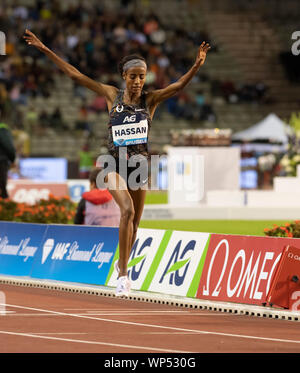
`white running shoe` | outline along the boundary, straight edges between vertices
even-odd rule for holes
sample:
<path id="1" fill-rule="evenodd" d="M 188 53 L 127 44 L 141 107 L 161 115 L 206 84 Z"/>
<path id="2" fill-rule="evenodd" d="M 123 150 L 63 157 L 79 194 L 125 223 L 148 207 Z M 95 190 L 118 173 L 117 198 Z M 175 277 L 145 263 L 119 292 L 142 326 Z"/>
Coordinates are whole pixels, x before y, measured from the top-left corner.
<path id="1" fill-rule="evenodd" d="M 131 284 L 127 276 L 123 276 L 119 277 L 116 289 L 115 295 L 118 297 L 119 297 L 123 296 L 128 297 L 130 292 L 131 286 Z"/>

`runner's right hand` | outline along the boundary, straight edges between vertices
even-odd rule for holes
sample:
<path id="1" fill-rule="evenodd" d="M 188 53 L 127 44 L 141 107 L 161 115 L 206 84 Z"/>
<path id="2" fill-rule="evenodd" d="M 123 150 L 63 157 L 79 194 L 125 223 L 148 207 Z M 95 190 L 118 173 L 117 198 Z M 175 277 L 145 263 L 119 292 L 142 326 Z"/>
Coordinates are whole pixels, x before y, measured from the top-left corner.
<path id="1" fill-rule="evenodd" d="M 31 30 L 26 29 L 24 34 L 23 37 L 29 46 L 30 45 L 35 46 L 37 49 L 42 50 L 46 48 L 44 44 L 39 40 L 37 36 L 30 31 Z"/>

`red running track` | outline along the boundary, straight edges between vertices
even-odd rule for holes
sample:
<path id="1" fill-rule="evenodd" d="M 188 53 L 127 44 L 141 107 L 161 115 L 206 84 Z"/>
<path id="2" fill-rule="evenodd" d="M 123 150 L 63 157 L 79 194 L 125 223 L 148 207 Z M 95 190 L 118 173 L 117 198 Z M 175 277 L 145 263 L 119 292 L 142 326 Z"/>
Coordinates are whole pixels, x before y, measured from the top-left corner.
<path id="1" fill-rule="evenodd" d="M 173 306 L 106 297 L 68 293 L 50 290 L 9 285 L 1 285 L 0 290 L 6 299 L 6 313 L 0 314 L 0 353 L 149 353 L 188 353 L 295 352 L 300 352 L 300 326 L 298 322 L 244 316 L 197 309 L 186 309 Z"/>

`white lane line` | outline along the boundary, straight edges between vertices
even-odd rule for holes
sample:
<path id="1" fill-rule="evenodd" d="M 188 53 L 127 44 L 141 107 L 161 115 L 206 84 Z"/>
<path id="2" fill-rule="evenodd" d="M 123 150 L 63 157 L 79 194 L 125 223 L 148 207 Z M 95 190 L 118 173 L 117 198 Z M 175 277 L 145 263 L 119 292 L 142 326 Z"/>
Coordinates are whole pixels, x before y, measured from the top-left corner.
<path id="1" fill-rule="evenodd" d="M 30 334 L 35 335 L 42 335 L 40 336 L 47 335 L 87 335 L 92 333 L 82 332 L 50 332 L 52 333 L 46 332 L 30 332 Z"/>
<path id="2" fill-rule="evenodd" d="M 75 314 L 86 315 L 96 315 L 100 314 L 107 315 L 123 315 L 121 314 L 128 315 L 151 315 L 155 316 L 156 314 L 161 317 L 161 314 L 166 314 L 170 315 L 175 314 L 180 314 L 186 316 L 200 315 L 211 316 L 245 316 L 243 315 L 226 313 L 222 314 L 216 312 L 210 311 L 212 312 L 196 311 L 173 311 L 169 312 L 161 311 L 127 311 L 121 310 L 117 311 L 115 310 L 109 311 L 103 310 L 99 311 L 95 310 L 97 311 L 87 311 L 84 313 L 77 313 Z"/>
<path id="3" fill-rule="evenodd" d="M 174 350 L 170 349 L 162 349 L 154 347 L 144 347 L 131 345 L 121 344 L 117 344 L 105 342 L 91 341 L 65 338 L 61 338 L 48 336 L 38 335 L 31 333 L 20 333 L 0 330 L 0 334 L 28 337 L 35 338 L 50 340 L 78 343 L 85 344 L 101 345 L 108 346 L 124 348 L 135 349 L 145 350 L 149 352 L 150 351 L 164 352 L 171 353 L 190 353 L 192 352 Z"/>
<path id="4" fill-rule="evenodd" d="M 19 317 L 17 316 L 24 317 L 57 317 L 62 315 L 51 314 L 41 313 L 11 313 L 13 314 L 8 314 L 4 316 L 10 316 Z"/>
<path id="5" fill-rule="evenodd" d="M 146 327 L 153 328 L 170 330 L 184 332 L 191 332 L 200 334 L 211 335 L 217 335 L 226 337 L 230 337 L 246 339 L 250 339 L 266 341 L 279 342 L 287 343 L 300 344 L 300 340 L 291 340 L 287 339 L 273 338 L 254 336 L 241 334 L 225 333 L 213 331 L 209 331 L 180 328 L 170 326 L 166 326 L 153 324 L 149 324 L 118 320 L 102 318 L 93 317 L 89 316 L 65 313 L 61 312 L 42 309 L 15 305 L 7 304 L 7 306 L 12 307 L 31 310 L 64 316 L 74 317 L 92 320 L 102 321 L 107 322 L 119 324 Z"/>
<path id="6" fill-rule="evenodd" d="M 194 335 L 199 333 L 195 332 L 192 332 L 193 331 L 189 332 L 148 332 L 143 334 L 156 335 Z"/>
<path id="7" fill-rule="evenodd" d="M 149 310 L 125 308 L 123 308 L 121 312 L 142 312 L 157 313 L 187 313 L 192 311 L 190 310 L 163 310 L 165 309 L 157 310 Z M 113 309 L 104 309 L 106 308 L 101 309 L 97 308 L 98 309 L 79 308 L 65 308 L 62 310 L 69 311 L 76 311 L 95 312 L 115 312 L 115 308 Z"/>
<path id="8" fill-rule="evenodd" d="M 162 314 L 160 313 L 169 314 L 189 314 L 192 312 L 186 311 L 167 311 L 159 310 L 161 311 L 154 310 L 156 311 L 140 310 L 123 310 L 119 311 L 111 310 L 88 310 L 90 311 L 86 311 L 86 313 L 91 313 L 98 312 L 106 314 L 116 313 L 116 312 L 120 314 L 121 313 L 131 314 L 129 313 L 138 314 Z"/>
<path id="9" fill-rule="evenodd" d="M 75 314 L 67 313 L 64 315 L 79 316 L 149 316 L 149 313 L 143 313 L 117 312 L 89 312 L 85 313 L 77 313 Z M 18 313 L 14 311 L 9 311 L 11 312 L 1 314 L 0 312 L 0 315 L 4 316 L 25 317 L 60 317 L 61 315 L 62 314 L 58 314 L 36 313 Z M 183 315 L 186 316 L 221 316 L 216 314 L 211 315 L 210 313 L 197 313 L 189 314 L 191 313 L 187 313 Z M 151 316 L 159 316 L 160 318 L 161 314 L 151 314 Z M 221 315 L 224 316 L 230 316 L 230 314 L 224 314 L 226 315 Z"/>

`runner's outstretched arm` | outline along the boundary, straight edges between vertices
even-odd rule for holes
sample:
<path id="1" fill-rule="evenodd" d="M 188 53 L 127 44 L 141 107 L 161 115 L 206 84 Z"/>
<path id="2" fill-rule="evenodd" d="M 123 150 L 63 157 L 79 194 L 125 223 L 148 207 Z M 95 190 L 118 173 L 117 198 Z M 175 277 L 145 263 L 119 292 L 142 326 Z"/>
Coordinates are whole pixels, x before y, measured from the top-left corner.
<path id="1" fill-rule="evenodd" d="M 150 92 L 151 96 L 151 102 L 154 107 L 163 101 L 166 100 L 175 95 L 185 87 L 192 79 L 198 71 L 200 67 L 205 63 L 206 55 L 210 48 L 209 43 L 203 42 L 199 47 L 197 56 L 194 64 L 188 72 L 175 82 L 164 88 Z"/>
<path id="2" fill-rule="evenodd" d="M 117 88 L 115 87 L 97 82 L 83 74 L 73 66 L 65 61 L 57 55 L 51 50 L 42 43 L 35 34 L 33 34 L 30 30 L 26 29 L 23 37 L 26 41 L 28 45 L 34 46 L 48 57 L 68 76 L 79 84 L 97 93 L 98 95 L 103 96 L 107 99 L 107 101 L 113 102 L 114 97 L 117 93 Z"/>

